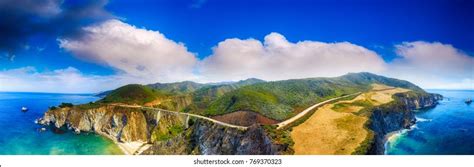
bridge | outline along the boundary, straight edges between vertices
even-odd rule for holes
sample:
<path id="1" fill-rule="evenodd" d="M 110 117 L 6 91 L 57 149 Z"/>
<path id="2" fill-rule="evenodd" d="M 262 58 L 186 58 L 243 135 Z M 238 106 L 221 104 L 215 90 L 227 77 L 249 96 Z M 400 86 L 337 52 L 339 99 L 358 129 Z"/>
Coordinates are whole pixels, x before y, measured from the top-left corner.
<path id="1" fill-rule="evenodd" d="M 245 130 L 249 128 L 245 126 L 235 125 L 231 124 L 220 121 L 207 117 L 195 114 L 179 112 L 177 111 L 172 111 L 158 108 L 139 106 L 140 105 L 136 105 L 116 104 L 109 104 L 112 106 L 116 106 L 130 108 L 137 108 L 142 109 L 155 111 L 159 113 L 162 112 L 171 113 L 169 114 L 174 114 L 187 117 L 186 118 L 186 120 L 189 120 L 189 118 L 194 118 L 203 119 L 214 123 L 220 125 L 227 127 L 234 128 L 241 130 Z"/>

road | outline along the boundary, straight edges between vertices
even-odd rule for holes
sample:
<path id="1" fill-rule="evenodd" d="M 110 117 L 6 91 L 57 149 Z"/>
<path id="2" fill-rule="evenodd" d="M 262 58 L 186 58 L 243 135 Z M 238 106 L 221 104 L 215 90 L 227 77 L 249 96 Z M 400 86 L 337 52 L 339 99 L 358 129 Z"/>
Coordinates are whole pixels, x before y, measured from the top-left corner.
<path id="1" fill-rule="evenodd" d="M 207 117 L 195 114 L 173 111 L 157 108 L 141 106 L 137 105 L 115 104 L 108 104 L 112 106 L 117 106 L 131 108 L 139 108 L 151 110 L 161 112 L 167 112 L 177 114 L 185 115 L 191 117 L 202 119 L 224 126 L 232 128 L 234 128 L 242 130 L 245 130 L 249 127 L 243 126 L 235 125 L 223 122 Z M 323 105 L 339 99 L 359 94 L 362 92 L 358 92 L 353 94 L 352 94 L 334 98 L 318 103 L 304 110 L 293 117 L 282 122 L 275 124 L 278 130 L 288 125 L 301 118 L 314 109 Z"/>
<path id="2" fill-rule="evenodd" d="M 158 108 L 149 107 L 145 107 L 137 105 L 116 104 L 115 104 L 109 104 L 113 106 L 117 106 L 129 108 L 138 108 L 151 110 L 159 112 L 165 112 L 183 115 L 196 118 L 203 119 L 209 121 L 210 121 L 219 125 L 225 126 L 227 127 L 234 128 L 242 130 L 246 130 L 248 127 L 230 124 L 223 122 L 207 117 L 199 115 L 188 113 L 179 112 L 175 111 L 166 110 Z"/>
<path id="3" fill-rule="evenodd" d="M 296 121 L 304 116 L 308 113 L 316 108 L 328 103 L 329 103 L 336 100 L 351 96 L 356 95 L 361 93 L 362 92 L 358 92 L 356 93 L 347 95 L 330 99 L 327 100 L 316 104 L 304 110 L 293 117 L 291 118 L 276 124 L 278 130 L 279 129 L 283 128 L 286 126 Z"/>

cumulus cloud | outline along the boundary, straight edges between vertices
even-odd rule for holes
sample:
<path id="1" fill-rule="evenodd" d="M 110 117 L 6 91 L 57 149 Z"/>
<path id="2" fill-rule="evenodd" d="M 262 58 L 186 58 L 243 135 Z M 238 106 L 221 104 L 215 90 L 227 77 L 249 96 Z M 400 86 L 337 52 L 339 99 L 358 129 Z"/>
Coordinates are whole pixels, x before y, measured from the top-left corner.
<path id="1" fill-rule="evenodd" d="M 82 29 L 84 33 L 79 36 L 58 39 L 60 47 L 70 52 L 78 58 L 117 69 L 117 74 L 107 76 L 93 75 L 87 75 L 72 67 L 51 71 L 39 71 L 32 67 L 27 67 L 0 71 L 0 91 L 29 91 L 78 93 L 87 92 L 98 92 L 115 88 L 130 83 L 137 83 L 144 84 L 158 82 L 173 82 L 187 80 L 202 82 L 213 82 L 239 80 L 254 77 L 269 80 L 278 80 L 315 77 L 327 77 L 343 75 L 349 72 L 371 72 L 410 81 L 425 88 L 474 89 L 474 58 L 450 45 L 437 42 L 429 42 L 419 41 L 402 43 L 394 46 L 397 56 L 393 61 L 387 62 L 375 52 L 358 45 L 347 42 L 328 43 L 315 41 L 308 41 L 290 42 L 283 35 L 276 33 L 270 33 L 261 41 L 254 39 L 227 39 L 217 44 L 213 49 L 213 53 L 200 61 L 195 54 L 188 51 L 184 44 L 168 39 L 161 32 L 136 27 L 117 20 L 110 20 L 97 24 L 89 26 Z"/>
<path id="2" fill-rule="evenodd" d="M 13 69 L 0 71 L 0 91 L 42 92 L 71 93 L 83 93 L 98 92 L 115 88 L 122 85 L 130 79 L 116 75 L 112 76 L 107 76 L 87 75 L 72 67 L 50 71 L 39 72 L 36 68 L 29 66 L 26 67 Z"/>
<path id="3" fill-rule="evenodd" d="M 193 68 L 197 61 L 193 53 L 188 52 L 184 44 L 175 42 L 166 38 L 164 35 L 157 31 L 148 30 L 136 27 L 114 19 L 95 25 L 86 27 L 83 29 L 85 33 L 81 37 L 73 38 L 59 39 L 60 43 L 60 47 L 72 52 L 77 57 L 97 63 L 106 65 L 115 68 L 125 75 L 140 78 L 141 82 L 170 82 L 180 80 L 190 80 L 194 79 Z"/>
<path id="4" fill-rule="evenodd" d="M 439 88 L 462 89 L 474 89 L 474 58 L 450 45 L 437 42 L 429 43 L 431 42 L 418 41 L 414 42 L 406 42 L 395 46 L 398 57 L 388 65 L 388 71 L 384 72 L 388 75 L 411 81 L 425 88 Z"/>
<path id="5" fill-rule="evenodd" d="M 330 43 L 311 41 L 289 42 L 283 35 L 276 33 L 271 33 L 265 37 L 263 43 L 254 39 L 228 39 L 218 44 L 213 50 L 213 54 L 208 57 L 201 63 L 199 68 L 203 79 L 207 81 L 236 80 L 253 77 L 269 80 L 278 80 L 294 78 L 300 78 L 342 75 L 349 72 L 359 72 L 363 71 L 372 72 L 380 72 L 384 70 L 385 66 L 383 59 L 374 52 L 363 47 L 348 42 Z"/>

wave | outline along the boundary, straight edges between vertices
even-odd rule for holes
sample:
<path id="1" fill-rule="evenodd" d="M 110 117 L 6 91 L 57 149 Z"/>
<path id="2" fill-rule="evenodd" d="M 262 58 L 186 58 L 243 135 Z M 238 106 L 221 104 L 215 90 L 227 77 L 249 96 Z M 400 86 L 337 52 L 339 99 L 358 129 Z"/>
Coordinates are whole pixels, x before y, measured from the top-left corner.
<path id="1" fill-rule="evenodd" d="M 396 143 L 398 139 L 405 135 L 409 132 L 415 129 L 418 129 L 418 126 L 415 124 L 414 124 L 407 129 L 404 129 L 392 132 L 386 135 L 384 147 L 384 153 L 386 156 L 388 152 L 387 152 L 389 148 L 392 143 Z M 423 120 L 428 120 L 426 119 L 425 119 Z M 418 118 L 417 119 L 418 121 Z"/>
<path id="2" fill-rule="evenodd" d="M 421 118 L 419 117 L 415 117 L 417 122 L 430 122 L 433 120 L 431 119 Z"/>

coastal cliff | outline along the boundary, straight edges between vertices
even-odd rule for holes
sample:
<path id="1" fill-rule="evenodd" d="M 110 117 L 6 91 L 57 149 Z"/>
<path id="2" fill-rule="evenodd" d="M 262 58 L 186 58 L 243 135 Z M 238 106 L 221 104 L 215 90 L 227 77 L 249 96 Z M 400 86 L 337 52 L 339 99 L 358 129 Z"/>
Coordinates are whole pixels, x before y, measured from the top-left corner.
<path id="1" fill-rule="evenodd" d="M 386 135 L 392 132 L 404 129 L 408 129 L 416 123 L 415 112 L 419 110 L 434 107 L 439 103 L 437 102 L 443 98 L 440 94 L 406 92 L 408 93 L 398 93 L 393 96 L 394 101 L 388 104 L 373 108 L 371 114 L 370 118 L 369 129 L 373 131 L 374 137 L 371 142 L 370 147 L 367 153 L 370 154 L 378 154 L 376 155 L 384 154 L 385 149 L 384 145 L 386 141 Z"/>
<path id="2" fill-rule="evenodd" d="M 117 106 L 104 106 L 85 109 L 75 106 L 48 110 L 43 117 L 38 120 L 38 123 L 55 128 L 61 128 L 71 130 L 77 133 L 86 132 L 94 132 L 109 138 L 118 144 L 131 142 L 140 143 L 136 150 L 129 154 L 235 154 L 283 154 L 288 147 L 277 144 L 271 140 L 264 128 L 257 124 L 255 124 L 244 130 L 225 126 L 206 120 L 177 113 L 142 109 L 136 108 L 129 108 Z"/>

